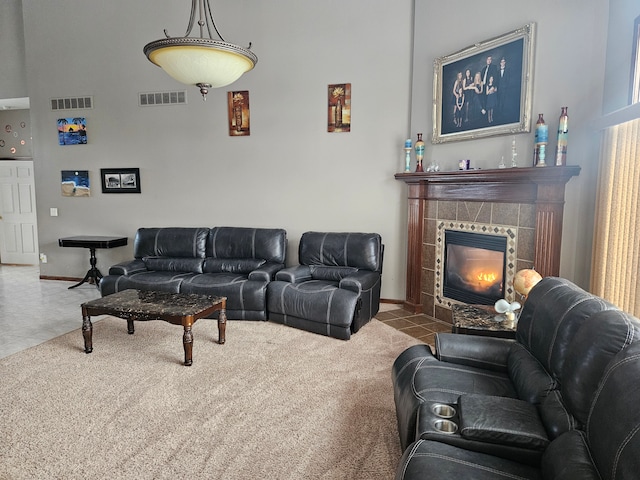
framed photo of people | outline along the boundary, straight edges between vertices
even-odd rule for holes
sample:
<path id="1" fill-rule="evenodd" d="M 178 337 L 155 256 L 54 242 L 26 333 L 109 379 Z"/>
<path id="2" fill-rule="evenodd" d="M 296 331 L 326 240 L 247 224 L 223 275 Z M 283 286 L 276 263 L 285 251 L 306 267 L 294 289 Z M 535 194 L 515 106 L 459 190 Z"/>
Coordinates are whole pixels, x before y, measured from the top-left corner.
<path id="1" fill-rule="evenodd" d="M 437 58 L 434 62 L 433 130 L 432 143 L 440 143 L 531 131 L 531 120 L 535 34 L 535 23 L 531 23 L 509 33 L 478 43 L 452 54 Z"/>

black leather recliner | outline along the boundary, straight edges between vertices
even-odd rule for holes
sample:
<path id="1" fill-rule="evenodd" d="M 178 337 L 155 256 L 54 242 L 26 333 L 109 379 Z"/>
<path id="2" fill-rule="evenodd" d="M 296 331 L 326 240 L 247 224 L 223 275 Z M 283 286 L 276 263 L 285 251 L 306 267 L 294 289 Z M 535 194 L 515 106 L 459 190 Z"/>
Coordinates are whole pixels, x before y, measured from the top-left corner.
<path id="1" fill-rule="evenodd" d="M 551 479 L 636 478 L 616 475 L 615 457 L 620 454 L 627 464 L 621 469 L 627 473 L 640 466 L 636 458 L 640 457 L 640 413 L 626 417 L 621 410 L 640 400 L 640 389 L 631 389 L 619 395 L 635 394 L 635 401 L 613 400 L 608 394 L 609 412 L 599 403 L 610 371 L 617 360 L 633 347 L 638 357 L 629 378 L 640 378 L 640 321 L 563 279 L 547 277 L 531 291 L 519 320 L 515 340 L 438 333 L 435 353 L 427 346 L 412 346 L 397 358 L 392 370 L 398 422 L 404 454 L 397 471 L 397 478 L 402 480 L 453 478 L 465 479 L 504 478 Z M 612 436 L 605 433 L 607 425 L 611 426 Z M 593 416 L 600 409 L 596 421 Z"/>
<path id="2" fill-rule="evenodd" d="M 267 305 L 270 320 L 312 332 L 346 340 L 372 318 L 379 310 L 383 253 L 383 245 L 380 235 L 375 233 L 341 233 L 307 232 L 302 235 L 299 246 L 299 265 L 283 269 L 276 273 L 275 281 L 269 283 Z"/>
<path id="3" fill-rule="evenodd" d="M 396 480 L 443 480 L 458 479 L 487 480 L 504 479 L 541 480 L 630 480 L 640 478 L 640 387 L 640 342 L 636 342 L 616 354 L 605 366 L 601 378 L 588 406 L 588 414 L 584 428 L 570 430 L 557 437 L 546 447 L 539 465 L 530 465 L 488 454 L 470 450 L 438 441 L 419 439 L 407 448 L 396 471 Z"/>

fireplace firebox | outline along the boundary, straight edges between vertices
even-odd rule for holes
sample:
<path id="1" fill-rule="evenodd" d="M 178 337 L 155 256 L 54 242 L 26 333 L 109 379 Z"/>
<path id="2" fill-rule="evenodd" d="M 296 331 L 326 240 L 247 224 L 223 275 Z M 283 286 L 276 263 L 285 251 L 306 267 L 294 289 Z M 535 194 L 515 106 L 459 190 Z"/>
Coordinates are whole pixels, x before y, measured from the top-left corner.
<path id="1" fill-rule="evenodd" d="M 452 230 L 444 230 L 444 264 L 443 293 L 445 297 L 462 302 L 473 304 L 493 305 L 496 301 L 505 297 L 504 289 L 506 270 L 506 260 L 507 238 L 502 236 Z"/>

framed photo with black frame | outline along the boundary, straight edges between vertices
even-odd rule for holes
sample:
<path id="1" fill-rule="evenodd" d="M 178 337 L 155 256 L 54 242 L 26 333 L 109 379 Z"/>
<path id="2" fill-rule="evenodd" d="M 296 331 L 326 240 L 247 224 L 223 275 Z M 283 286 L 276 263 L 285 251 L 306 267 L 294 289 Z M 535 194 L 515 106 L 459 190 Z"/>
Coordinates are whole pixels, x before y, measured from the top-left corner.
<path id="1" fill-rule="evenodd" d="M 111 169 L 101 169 L 102 193 L 141 193 L 139 168 L 113 168 Z"/>
<path id="2" fill-rule="evenodd" d="M 432 144 L 531 131 L 531 120 L 535 39 L 535 23 L 530 23 L 516 30 L 470 46 L 452 54 L 437 58 L 434 62 L 433 127 Z"/>

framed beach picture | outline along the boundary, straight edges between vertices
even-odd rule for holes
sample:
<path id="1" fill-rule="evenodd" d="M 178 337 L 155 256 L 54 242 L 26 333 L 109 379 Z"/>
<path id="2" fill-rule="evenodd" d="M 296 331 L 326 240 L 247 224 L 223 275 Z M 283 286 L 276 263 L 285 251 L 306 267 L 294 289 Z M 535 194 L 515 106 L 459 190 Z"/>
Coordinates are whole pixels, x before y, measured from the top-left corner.
<path id="1" fill-rule="evenodd" d="M 139 168 L 116 168 L 112 169 L 101 169 L 102 189 L 102 193 L 141 193 Z"/>
<path id="2" fill-rule="evenodd" d="M 470 46 L 452 54 L 437 58 L 434 62 L 433 126 L 432 143 L 440 143 L 531 131 L 531 120 L 535 34 L 535 23 L 530 23 L 514 31 Z"/>
<path id="3" fill-rule="evenodd" d="M 61 190 L 62 196 L 71 197 L 86 197 L 90 196 L 90 187 L 89 174 L 88 170 L 61 170 Z"/>
<path id="4" fill-rule="evenodd" d="M 77 117 L 73 118 L 62 118 L 57 120 L 58 135 L 59 145 L 72 145 L 87 144 L 87 125 L 86 118 L 82 117 Z"/>

